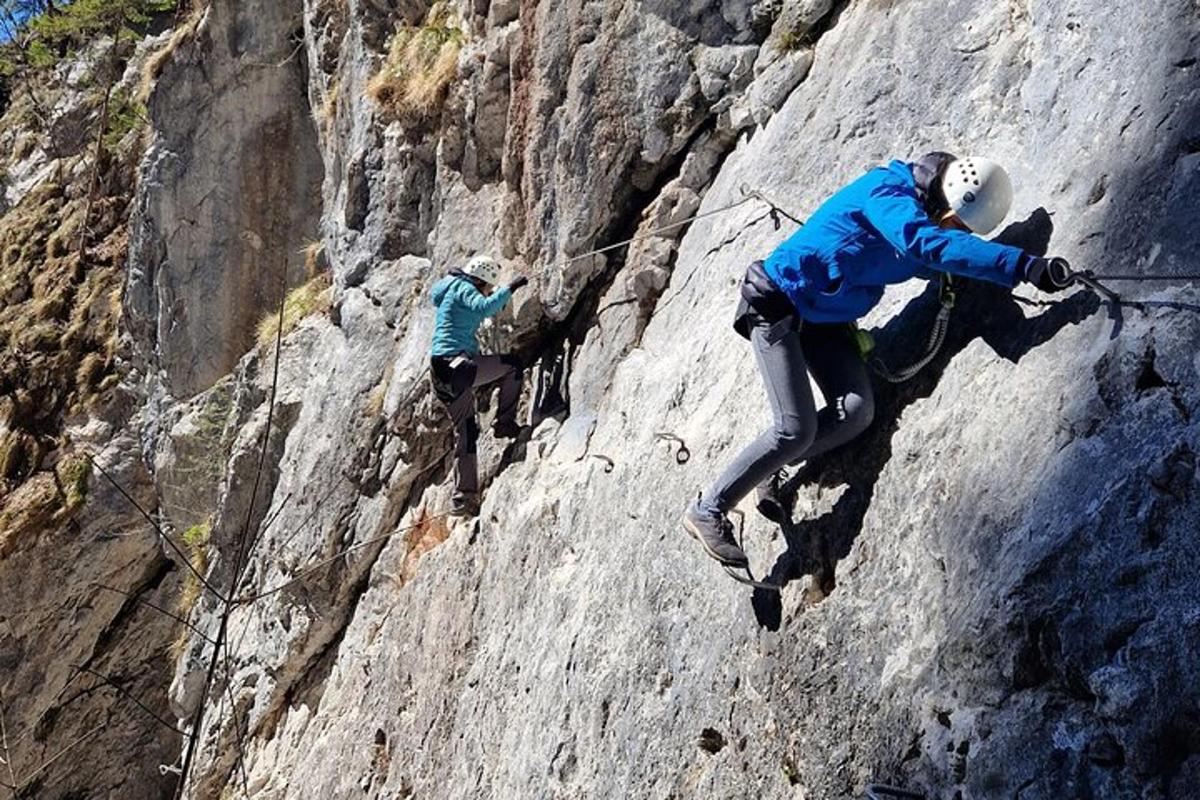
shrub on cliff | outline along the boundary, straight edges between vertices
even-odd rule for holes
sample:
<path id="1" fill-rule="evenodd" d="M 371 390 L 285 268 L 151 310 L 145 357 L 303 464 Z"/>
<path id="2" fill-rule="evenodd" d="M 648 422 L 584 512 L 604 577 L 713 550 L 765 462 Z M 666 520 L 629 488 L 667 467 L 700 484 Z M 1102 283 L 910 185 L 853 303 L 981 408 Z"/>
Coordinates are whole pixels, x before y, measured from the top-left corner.
<path id="1" fill-rule="evenodd" d="M 387 54 L 379 71 L 368 85 L 367 92 L 389 115 L 402 121 L 418 123 L 431 119 L 440 109 L 448 88 L 457 73 L 457 64 L 464 37 L 456 16 L 444 3 L 435 3 L 422 26 L 401 25 L 391 38 Z"/>

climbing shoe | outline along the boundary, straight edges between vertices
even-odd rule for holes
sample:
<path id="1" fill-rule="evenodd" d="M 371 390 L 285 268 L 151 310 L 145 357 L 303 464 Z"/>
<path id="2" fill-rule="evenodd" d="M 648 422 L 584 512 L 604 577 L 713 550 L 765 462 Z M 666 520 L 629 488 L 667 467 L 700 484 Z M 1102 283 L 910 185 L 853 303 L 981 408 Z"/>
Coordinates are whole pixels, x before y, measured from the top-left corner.
<path id="1" fill-rule="evenodd" d="M 774 473 L 765 481 L 756 488 L 756 505 L 758 512 L 771 521 L 783 525 L 791 519 L 792 506 L 791 501 L 784 489 L 786 478 L 785 472 L 781 470 Z"/>
<path id="2" fill-rule="evenodd" d="M 692 537 L 698 540 L 710 557 L 725 565 L 740 568 L 748 567 L 748 558 L 733 537 L 733 526 L 726 515 L 706 513 L 696 505 L 692 505 L 683 516 L 684 527 Z"/>
<path id="3" fill-rule="evenodd" d="M 514 439 L 518 437 L 523 427 L 515 421 L 509 420 L 502 420 L 496 422 L 493 426 L 493 434 L 498 439 Z"/>
<path id="4" fill-rule="evenodd" d="M 478 515 L 480 508 L 480 500 L 478 494 L 474 493 L 459 493 L 454 495 L 451 501 L 451 505 L 450 514 L 456 516 L 472 517 Z"/>

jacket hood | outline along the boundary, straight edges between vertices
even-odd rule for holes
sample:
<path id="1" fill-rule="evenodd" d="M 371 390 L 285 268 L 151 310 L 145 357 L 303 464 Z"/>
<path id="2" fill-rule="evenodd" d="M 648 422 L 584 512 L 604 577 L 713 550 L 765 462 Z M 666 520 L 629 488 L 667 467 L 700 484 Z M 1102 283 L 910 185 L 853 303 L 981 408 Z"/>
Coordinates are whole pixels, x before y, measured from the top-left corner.
<path id="1" fill-rule="evenodd" d="M 923 156 L 912 164 L 912 173 L 917 189 L 920 201 L 931 218 L 941 217 L 949 207 L 941 186 L 941 180 L 946 168 L 957 157 L 952 154 L 939 151 L 934 151 Z"/>
<path id="2" fill-rule="evenodd" d="M 440 305 L 443 300 L 446 296 L 454 282 L 459 279 L 458 276 L 452 274 L 444 277 L 437 282 L 433 287 L 431 293 L 431 300 L 434 305 Z"/>

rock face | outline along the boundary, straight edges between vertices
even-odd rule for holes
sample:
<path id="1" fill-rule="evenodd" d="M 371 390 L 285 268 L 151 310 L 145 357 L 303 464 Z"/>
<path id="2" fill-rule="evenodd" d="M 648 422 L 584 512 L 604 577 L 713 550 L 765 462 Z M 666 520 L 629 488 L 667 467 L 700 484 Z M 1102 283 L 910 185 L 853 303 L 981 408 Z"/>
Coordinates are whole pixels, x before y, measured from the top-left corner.
<path id="1" fill-rule="evenodd" d="M 174 622 L 152 608 L 172 609 L 179 594 L 179 576 L 151 527 L 98 472 L 88 482 L 86 507 L 71 521 L 39 535 L 25 535 L 0 561 L 0 716 L 4 726 L 5 740 L 0 782 L 21 784 L 20 797 L 169 797 L 176 780 L 157 768 L 174 761 L 182 738 L 173 731 L 165 691 L 173 661 L 167 650 L 178 634 Z M 139 458 L 136 438 L 100 423 L 88 431 L 73 431 L 77 443 L 95 449 L 97 462 L 144 506 L 152 506 L 155 488 Z"/>
<path id="2" fill-rule="evenodd" d="M 878 385 L 876 423 L 861 440 L 797 471 L 794 523 L 772 527 L 746 503 L 745 535 L 755 571 L 787 584 L 778 594 L 730 582 L 679 528 L 680 511 L 769 419 L 747 344 L 729 328 L 741 273 L 794 230 L 794 223 L 741 193 L 749 185 L 801 218 L 868 166 L 937 149 L 986 154 L 1008 165 L 1019 193 L 1004 241 L 1105 274 L 1196 273 L 1199 240 L 1200 20 L 1193 0 L 1088 5 L 1071 2 L 519 2 L 232 4 L 217 0 L 185 49 L 164 67 L 150 106 L 156 136 L 143 164 L 124 322 L 133 344 L 140 440 L 111 447 L 142 450 L 169 533 L 211 519 L 206 576 L 233 604 L 202 594 L 175 664 L 169 707 L 186 731 L 202 712 L 185 797 L 854 797 L 878 781 L 938 798 L 1189 798 L 1200 771 L 1200 619 L 1197 614 L 1200 412 L 1200 291 L 1183 281 L 1115 284 L 1142 303 L 1108 304 L 1084 289 L 1060 295 L 968 285 L 942 352 L 914 381 Z M 484 334 L 488 346 L 536 357 L 565 350 L 570 411 L 508 448 L 483 437 L 486 498 L 478 521 L 447 518 L 449 429 L 425 381 L 429 285 L 461 258 L 482 249 L 533 275 L 530 289 Z M 397 26 L 429 31 L 448 9 L 462 30 L 457 69 L 442 103 L 418 123 L 391 115 L 367 94 Z M 297 250 L 319 228 L 331 283 L 331 309 L 290 325 L 279 354 L 251 346 L 249 327 L 278 297 L 278 274 L 249 270 L 254 233 L 280 260 Z M 890 364 L 919 354 L 937 307 L 935 287 L 897 286 L 867 321 Z M 208 204 L 203 227 L 183 222 L 194 203 Z M 569 260 L 634 235 L 632 247 Z M 278 154 L 264 159 L 261 136 L 272 129 Z M 300 46 L 294 65 L 260 71 Z M 247 193 L 245 163 L 265 170 Z M 214 663 L 210 636 L 229 642 Z"/>
<path id="3" fill-rule="evenodd" d="M 306 102 L 303 49 L 298 41 L 300 1 L 251 3 L 218 1 L 211 3 L 171 55 L 152 94 L 150 113 L 158 124 L 141 171 L 126 299 L 131 327 L 144 360 L 163 373 L 166 392 L 186 400 L 229 372 L 252 342 L 257 323 L 279 301 L 287 287 L 303 282 L 304 246 L 317 237 L 321 167 L 313 121 Z"/>

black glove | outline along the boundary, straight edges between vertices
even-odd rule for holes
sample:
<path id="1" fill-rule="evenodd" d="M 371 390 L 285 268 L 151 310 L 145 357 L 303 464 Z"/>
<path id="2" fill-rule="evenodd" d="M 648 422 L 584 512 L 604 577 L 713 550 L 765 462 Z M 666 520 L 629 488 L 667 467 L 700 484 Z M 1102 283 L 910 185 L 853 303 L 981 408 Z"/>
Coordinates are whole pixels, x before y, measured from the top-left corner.
<path id="1" fill-rule="evenodd" d="M 1053 293 L 1061 291 L 1069 287 L 1073 282 L 1073 275 L 1069 263 L 1063 258 L 1033 258 L 1026 268 L 1025 280 L 1044 292 Z"/>
<path id="2" fill-rule="evenodd" d="M 517 277 L 509 283 L 508 287 L 511 292 L 515 292 L 529 283 L 529 279 L 527 277 L 522 275 Z"/>

